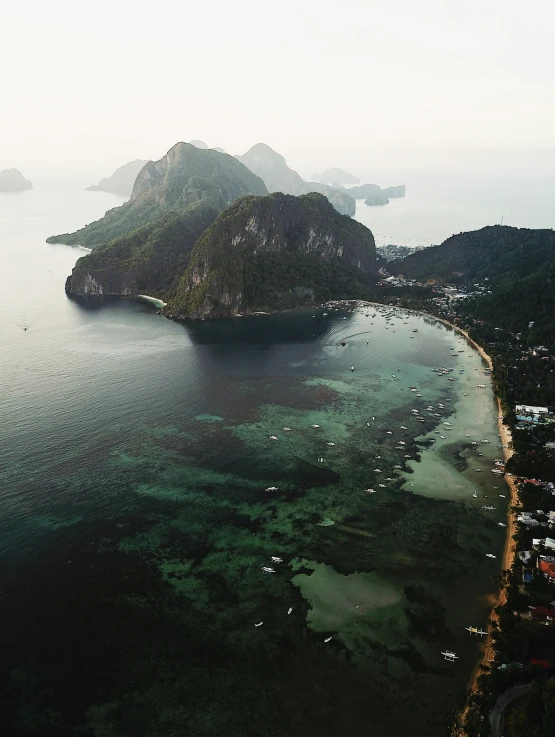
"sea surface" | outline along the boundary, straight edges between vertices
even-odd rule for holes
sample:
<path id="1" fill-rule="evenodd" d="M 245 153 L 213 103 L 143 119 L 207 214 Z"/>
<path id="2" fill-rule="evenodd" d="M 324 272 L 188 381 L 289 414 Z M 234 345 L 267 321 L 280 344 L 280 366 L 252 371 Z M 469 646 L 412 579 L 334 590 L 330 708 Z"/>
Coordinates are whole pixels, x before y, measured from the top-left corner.
<path id="1" fill-rule="evenodd" d="M 391 199 L 386 206 L 366 206 L 363 199 L 357 201 L 356 218 L 372 230 L 378 246 L 392 244 L 412 247 L 438 245 L 452 235 L 502 223 L 511 226 L 525 228 L 555 228 L 555 177 L 523 177 L 515 178 L 488 177 L 483 175 L 450 177 L 443 175 L 410 175 L 403 179 L 406 183 L 406 198 Z"/>
<path id="2" fill-rule="evenodd" d="M 0 733 L 12 736 L 177 737 L 338 737 L 344 735 L 443 735 L 450 713 L 458 707 L 479 651 L 466 626 L 485 626 L 504 540 L 507 505 L 503 485 L 489 472 L 499 451 L 493 395 L 480 358 L 456 333 L 427 318 L 376 306 L 348 309 L 336 306 L 242 319 L 178 324 L 164 319 L 148 304 L 128 300 L 86 305 L 66 298 L 62 286 L 81 250 L 43 242 L 48 235 L 73 230 L 122 202 L 121 198 L 57 183 L 17 195 L 0 195 L 0 351 L 2 452 L 0 458 L 1 666 Z M 440 653 L 447 648 L 459 654 L 456 664 L 446 662 Z"/>

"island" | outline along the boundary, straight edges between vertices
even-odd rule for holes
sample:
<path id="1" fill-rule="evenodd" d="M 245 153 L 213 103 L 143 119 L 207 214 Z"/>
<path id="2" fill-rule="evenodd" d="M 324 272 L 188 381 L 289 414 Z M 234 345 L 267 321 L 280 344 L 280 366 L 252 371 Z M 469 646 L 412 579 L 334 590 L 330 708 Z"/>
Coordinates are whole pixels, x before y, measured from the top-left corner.
<path id="1" fill-rule="evenodd" d="M 132 192 L 135 181 L 138 174 L 149 160 L 135 160 L 124 165 L 116 169 L 113 174 L 109 177 L 101 179 L 97 185 L 92 185 L 86 188 L 87 191 L 102 191 L 129 196 Z"/>
<path id="2" fill-rule="evenodd" d="M 210 150 L 201 150 L 190 144 L 178 143 L 159 161 L 147 163 L 137 177 L 130 200 L 121 206 L 108 211 L 104 217 L 75 232 L 50 237 L 47 242 L 86 246 L 92 249 L 92 253 L 79 259 L 66 284 L 66 293 L 79 296 L 132 296 L 140 293 L 162 298 L 187 265 L 192 247 L 203 231 L 213 223 L 218 214 L 246 194 L 264 195 L 268 193 L 264 183 L 233 157 Z"/>
<path id="3" fill-rule="evenodd" d="M 14 168 L 11 168 L 0 171 L 0 192 L 10 193 L 11 192 L 18 192 L 30 189 L 33 187 L 32 183 L 24 177 L 20 171 Z"/>
<path id="4" fill-rule="evenodd" d="M 244 196 L 219 216 L 213 225 L 203 233 L 193 248 L 189 264 L 164 312 L 177 319 L 227 317 L 240 313 L 288 308 L 333 299 L 353 298 L 362 295 L 376 279 L 376 253 L 373 235 L 364 225 L 338 213 L 323 195 L 314 193 L 297 197 L 280 193 L 262 197 Z"/>
<path id="5" fill-rule="evenodd" d="M 260 177 L 265 183 L 269 192 L 281 192 L 285 194 L 299 195 L 317 192 L 324 195 L 340 214 L 352 216 L 356 213 L 356 205 L 353 198 L 343 189 L 337 189 L 317 181 L 305 182 L 297 172 L 289 168 L 284 157 L 263 143 L 258 143 L 243 155 L 236 157 L 248 168 Z"/>

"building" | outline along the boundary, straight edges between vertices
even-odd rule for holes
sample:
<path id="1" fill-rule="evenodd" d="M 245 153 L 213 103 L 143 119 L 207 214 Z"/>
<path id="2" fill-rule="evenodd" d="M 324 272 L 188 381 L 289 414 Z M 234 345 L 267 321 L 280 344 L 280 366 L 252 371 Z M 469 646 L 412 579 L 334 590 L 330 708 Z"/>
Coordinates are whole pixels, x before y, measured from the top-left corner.
<path id="1" fill-rule="evenodd" d="M 538 562 L 538 568 L 548 580 L 548 583 L 555 584 L 555 563 L 539 559 Z"/>
<path id="2" fill-rule="evenodd" d="M 537 415 L 548 414 L 548 407 L 541 407 L 525 405 L 516 405 L 515 410 L 515 414 L 528 415 Z"/>

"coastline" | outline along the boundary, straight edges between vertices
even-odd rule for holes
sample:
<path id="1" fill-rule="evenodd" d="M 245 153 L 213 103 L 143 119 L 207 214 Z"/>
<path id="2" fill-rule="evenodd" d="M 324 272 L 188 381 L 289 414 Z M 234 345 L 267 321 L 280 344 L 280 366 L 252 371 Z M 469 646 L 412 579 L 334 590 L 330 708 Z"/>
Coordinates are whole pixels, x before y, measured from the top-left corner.
<path id="1" fill-rule="evenodd" d="M 499 586 L 498 591 L 490 595 L 491 610 L 487 626 L 487 635 L 481 646 L 483 648 L 482 655 L 476 664 L 470 676 L 468 683 L 468 690 L 470 694 L 476 691 L 478 677 L 481 675 L 482 667 L 486 667 L 493 657 L 492 624 L 497 618 L 496 608 L 505 603 L 506 597 L 505 589 Z M 514 478 L 505 474 L 503 478 L 509 489 L 510 495 L 507 516 L 507 530 L 500 572 L 511 569 L 516 553 L 516 543 L 513 538 L 516 532 L 515 519 L 511 509 L 518 504 L 518 492 Z M 486 363 L 489 370 L 493 371 L 493 361 L 485 349 L 472 339 L 466 331 L 445 319 L 432 314 L 416 310 L 407 310 L 442 323 L 461 335 L 479 354 Z M 513 454 L 511 430 L 503 423 L 503 413 L 500 398 L 496 395 L 498 428 L 505 464 Z M 467 737 L 463 727 L 459 726 L 455 733 L 456 737 Z M 360 301 L 365 304 L 383 306 L 382 303 L 376 303 Z M 466 713 L 466 705 L 461 715 Z"/>
<path id="2" fill-rule="evenodd" d="M 506 597 L 505 589 L 500 587 L 491 597 L 491 613 L 488 619 L 486 640 L 482 643 L 483 652 L 470 677 L 468 689 L 470 694 L 476 691 L 478 678 L 481 674 L 482 667 L 486 667 L 493 657 L 492 624 L 497 618 L 496 608 L 505 603 Z M 507 518 L 507 530 L 501 568 L 501 572 L 512 567 L 516 553 L 516 544 L 513 538 L 516 532 L 515 519 L 511 509 L 518 503 L 518 491 L 513 477 L 504 475 L 504 480 L 509 488 L 510 496 Z M 503 414 L 500 398 L 496 395 L 498 426 L 505 464 L 514 452 L 512 445 L 512 436 L 510 430 L 503 422 Z M 486 362 L 490 370 L 493 370 L 493 363 L 491 358 L 482 347 L 471 338 L 465 330 L 444 319 L 418 310 L 418 314 L 429 317 L 450 327 L 463 336 L 467 340 Z M 457 737 L 465 737 L 466 733 L 461 725 L 456 732 Z M 467 707 L 462 712 L 463 717 L 466 712 Z"/>

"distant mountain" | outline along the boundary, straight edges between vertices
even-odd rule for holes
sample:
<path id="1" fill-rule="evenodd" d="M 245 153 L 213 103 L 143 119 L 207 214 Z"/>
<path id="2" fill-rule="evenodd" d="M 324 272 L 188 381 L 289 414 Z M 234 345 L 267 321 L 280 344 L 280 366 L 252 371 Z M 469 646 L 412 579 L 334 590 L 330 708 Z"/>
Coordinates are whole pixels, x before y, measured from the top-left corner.
<path id="1" fill-rule="evenodd" d="M 178 143 L 159 161 L 147 163 L 137 177 L 131 199 L 122 206 L 108 211 L 103 218 L 74 233 L 50 237 L 48 242 L 87 246 L 93 249 L 93 253 L 79 259 L 65 286 L 68 293 L 82 296 L 131 295 L 145 291 L 155 296 L 166 295 L 173 281 L 180 276 L 188 261 L 192 246 L 204 230 L 212 224 L 219 213 L 245 194 L 263 195 L 267 193 L 264 183 L 233 157 L 210 150 L 201 150 L 190 144 Z"/>
<path id="2" fill-rule="evenodd" d="M 199 149 L 204 150 L 205 150 L 209 148 L 207 144 L 203 141 L 199 140 L 191 140 L 189 143 Z"/>
<path id="3" fill-rule="evenodd" d="M 21 172 L 16 169 L 13 168 L 0 171 L 0 192 L 17 192 L 32 189 L 32 183 L 24 178 Z"/>
<path id="4" fill-rule="evenodd" d="M 264 143 L 259 143 L 254 146 L 242 156 L 236 157 L 265 182 L 269 192 L 281 192 L 285 194 L 299 195 L 314 192 L 324 194 L 340 214 L 354 216 L 356 209 L 356 205 L 353 199 L 345 192 L 337 190 L 319 182 L 305 182 L 298 173 L 288 167 L 284 158 Z"/>
<path id="5" fill-rule="evenodd" d="M 299 174 L 287 166 L 285 158 L 263 143 L 257 143 L 243 155 L 235 157 L 264 181 L 269 192 L 281 192 L 296 195 L 301 194 L 304 190 L 304 181 Z"/>
<path id="6" fill-rule="evenodd" d="M 400 198 L 405 197 L 406 188 L 405 185 L 394 186 L 388 187 L 382 190 L 384 195 L 389 198 Z"/>
<path id="7" fill-rule="evenodd" d="M 136 177 L 148 160 L 135 160 L 124 165 L 118 168 L 110 177 L 101 179 L 97 185 L 91 185 L 85 189 L 89 191 L 105 191 L 123 195 L 130 195 L 133 189 Z"/>
<path id="8" fill-rule="evenodd" d="M 340 168 L 332 168 L 323 172 L 318 178 L 321 182 L 330 184 L 334 182 L 344 185 L 353 185 L 358 184 L 360 180 L 356 177 L 348 172 Z"/>
<path id="9" fill-rule="evenodd" d="M 243 197 L 222 213 L 213 225 L 209 227 L 194 246 L 189 264 L 165 311 L 179 318 L 228 317 L 238 312 L 289 307 L 334 298 L 361 296 L 368 284 L 375 279 L 376 264 L 374 239 L 371 232 L 360 223 L 338 213 L 323 195 L 315 193 L 296 197 L 278 192 L 265 197 Z"/>

